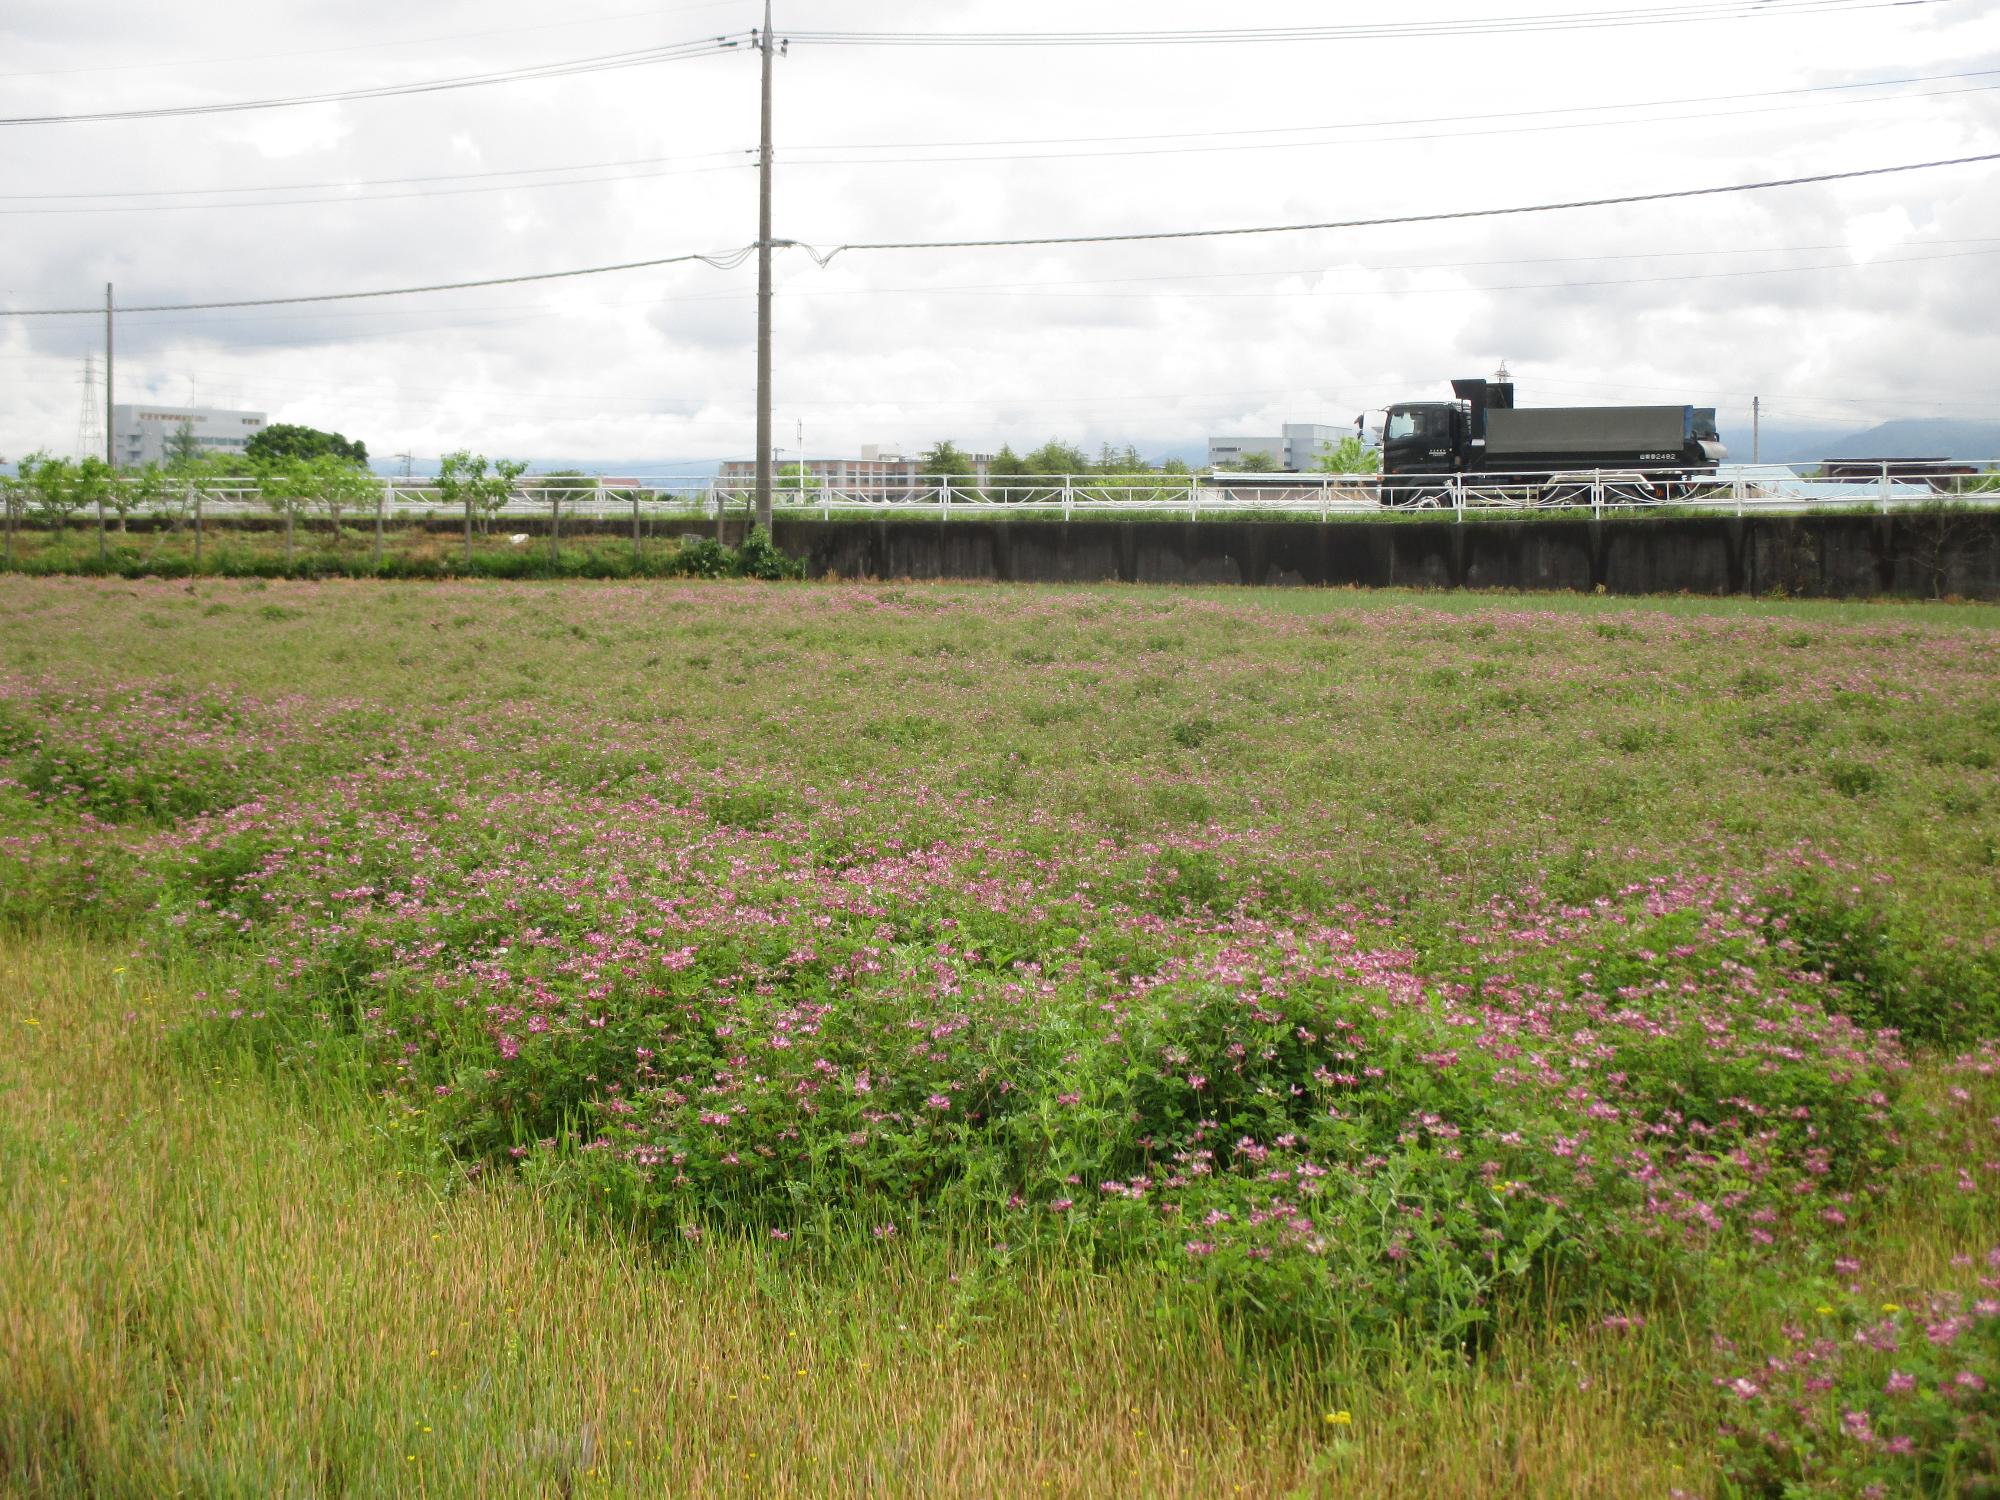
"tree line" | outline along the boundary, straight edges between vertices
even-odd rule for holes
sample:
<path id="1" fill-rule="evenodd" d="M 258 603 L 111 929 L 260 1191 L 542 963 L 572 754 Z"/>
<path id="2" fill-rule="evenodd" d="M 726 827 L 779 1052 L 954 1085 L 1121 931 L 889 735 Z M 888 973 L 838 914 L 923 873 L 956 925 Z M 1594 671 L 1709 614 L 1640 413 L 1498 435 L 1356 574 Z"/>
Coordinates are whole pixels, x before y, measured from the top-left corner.
<path id="1" fill-rule="evenodd" d="M 1024 476 L 1087 475 L 1110 477 L 1142 477 L 1191 474 L 1190 466 L 1177 458 L 1156 465 L 1146 462 L 1132 445 L 1118 447 L 1105 442 L 1094 460 L 1079 447 L 1053 439 L 1025 454 L 1017 454 L 1004 443 L 987 464 L 986 475 L 993 479 Z M 1349 474 L 1377 472 L 1380 455 L 1352 435 L 1335 444 L 1324 444 L 1311 472 Z M 972 455 L 945 439 L 926 451 L 920 459 L 921 472 L 927 476 L 975 478 L 978 471 Z M 1246 453 L 1223 468 L 1236 472 L 1267 473 L 1280 469 L 1278 457 L 1266 452 Z"/>

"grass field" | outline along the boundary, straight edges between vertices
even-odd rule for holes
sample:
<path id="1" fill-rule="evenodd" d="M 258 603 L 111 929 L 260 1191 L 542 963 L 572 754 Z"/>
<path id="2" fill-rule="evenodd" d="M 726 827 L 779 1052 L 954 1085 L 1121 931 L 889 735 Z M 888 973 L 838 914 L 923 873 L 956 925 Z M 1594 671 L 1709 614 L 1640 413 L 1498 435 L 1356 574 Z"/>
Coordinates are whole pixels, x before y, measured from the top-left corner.
<path id="1" fill-rule="evenodd" d="M 0 1490 L 28 1495 L 327 1494 L 1958 1495 L 2000 1493 L 2000 612 L 1984 608 L 1287 593 L 728 584 L 248 583 L 5 578 L 0 596 Z"/>

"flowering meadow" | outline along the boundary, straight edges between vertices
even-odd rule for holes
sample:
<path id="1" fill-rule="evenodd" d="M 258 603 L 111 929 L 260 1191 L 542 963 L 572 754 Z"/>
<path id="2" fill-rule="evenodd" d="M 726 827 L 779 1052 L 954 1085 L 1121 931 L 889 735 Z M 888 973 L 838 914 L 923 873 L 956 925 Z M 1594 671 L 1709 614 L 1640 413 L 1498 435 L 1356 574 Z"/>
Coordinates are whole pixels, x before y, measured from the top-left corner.
<path id="1" fill-rule="evenodd" d="M 636 1255 L 661 1285 L 706 1286 L 727 1266 L 814 1324 L 875 1278 L 923 1280 L 918 1296 L 989 1297 L 987 1351 L 1032 1384 L 1034 1311 L 1057 1285 L 1148 1302 L 1151 1327 L 1191 1329 L 1276 1432 L 1252 1492 L 1375 1493 L 1389 1480 L 1369 1427 L 1485 1381 L 1530 1392 L 1478 1493 L 2000 1494 L 2000 618 L 1980 609 L 809 585 L 204 584 L 22 579 L 0 586 L 0 920 L 108 955 L 152 997 L 120 1019 L 176 1101 L 203 1087 L 346 1102 L 398 1192 L 563 1213 L 597 1254 Z M 1608 1421 L 1674 1434 L 1646 1468 L 1522 1467 L 1529 1429 L 1596 1379 L 1633 1393 Z M 1094 1487 L 1011 1459 L 978 1479 L 821 1473 L 818 1489 Z M 65 1441 L 0 1415 L 0 1463 L 53 1490 Z M 561 1473 L 644 1491 L 649 1468 L 593 1440 Z M 1108 1480 L 1147 1492 L 1223 1493 L 1226 1473 L 1174 1467 Z M 704 1489 L 784 1490 L 781 1465 L 710 1474 Z M 1157 1399 L 1193 1375 L 1124 1373 Z"/>

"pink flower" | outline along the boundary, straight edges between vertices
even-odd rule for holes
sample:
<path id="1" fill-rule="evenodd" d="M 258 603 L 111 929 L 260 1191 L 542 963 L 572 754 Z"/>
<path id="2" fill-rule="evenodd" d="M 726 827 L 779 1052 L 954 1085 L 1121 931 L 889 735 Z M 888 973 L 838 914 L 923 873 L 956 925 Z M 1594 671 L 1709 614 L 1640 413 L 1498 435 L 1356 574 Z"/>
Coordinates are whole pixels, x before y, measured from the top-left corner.
<path id="1" fill-rule="evenodd" d="M 926 1103 L 930 1109 L 941 1111 L 949 1110 L 951 1102 L 947 1096 L 934 1093 L 927 1098 Z"/>
<path id="2" fill-rule="evenodd" d="M 1897 1395 L 1906 1394 L 1915 1389 L 1916 1381 L 1913 1375 L 1899 1370 L 1891 1373 L 1886 1381 L 1885 1390 L 1888 1394 Z"/>
<path id="3" fill-rule="evenodd" d="M 894 1238 L 898 1232 L 893 1224 L 876 1225 L 872 1231 L 875 1238 L 885 1241 Z"/>
<path id="4" fill-rule="evenodd" d="M 1212 1254 L 1215 1248 L 1213 1243 L 1200 1241 L 1190 1241 L 1185 1244 L 1184 1249 L 1189 1256 L 1198 1258 Z"/>

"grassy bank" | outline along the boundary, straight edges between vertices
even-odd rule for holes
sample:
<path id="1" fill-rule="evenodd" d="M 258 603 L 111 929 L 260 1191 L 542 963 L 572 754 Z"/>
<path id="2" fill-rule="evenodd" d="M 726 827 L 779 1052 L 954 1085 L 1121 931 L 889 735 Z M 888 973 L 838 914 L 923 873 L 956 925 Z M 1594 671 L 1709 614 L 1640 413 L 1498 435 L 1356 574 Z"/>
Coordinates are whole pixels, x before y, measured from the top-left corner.
<path id="1" fill-rule="evenodd" d="M 0 1244 L 0 1476 L 26 1493 L 342 1491 L 526 1492 L 602 1483 L 610 1492 L 1568 1494 L 1962 1493 L 2000 1466 L 1995 870 L 2000 867 L 1998 616 L 1976 609 L 982 588 L 211 584 L 0 580 L 0 916 L 6 920 Z"/>
<path id="2" fill-rule="evenodd" d="M 101 540 L 93 529 L 19 530 L 9 537 L 4 569 L 26 575 L 182 579 L 210 578 L 431 580 L 476 579 L 789 578 L 802 570 L 758 532 L 733 548 L 705 535 L 697 519 L 663 537 L 647 534 L 636 540 L 599 529 L 550 539 L 544 522 L 541 534 L 480 531 L 468 551 L 462 534 L 407 524 L 387 527 L 379 542 L 367 529 L 299 526 L 289 538 L 282 526 L 210 526 L 198 539 L 191 526 L 107 532 Z"/>

